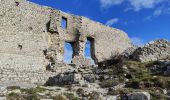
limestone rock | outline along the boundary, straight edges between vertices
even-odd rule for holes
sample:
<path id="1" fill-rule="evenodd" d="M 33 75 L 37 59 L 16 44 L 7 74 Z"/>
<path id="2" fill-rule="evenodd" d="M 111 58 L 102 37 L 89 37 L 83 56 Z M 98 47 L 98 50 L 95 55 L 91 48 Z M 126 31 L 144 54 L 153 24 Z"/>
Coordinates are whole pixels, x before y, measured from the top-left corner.
<path id="1" fill-rule="evenodd" d="M 51 77 L 48 82 L 48 85 L 65 85 L 78 84 L 82 76 L 79 74 L 74 73 L 70 72 L 66 72 L 68 73 L 61 73 L 54 77 Z"/>
<path id="2" fill-rule="evenodd" d="M 85 80 L 91 83 L 95 82 L 96 78 L 95 79 L 95 75 L 91 74 L 87 75 L 85 75 L 84 78 Z"/>
<path id="3" fill-rule="evenodd" d="M 167 66 L 167 69 L 164 73 L 164 75 L 170 76 L 170 66 Z"/>
<path id="4" fill-rule="evenodd" d="M 72 63 L 76 64 L 78 66 L 87 66 L 92 65 L 91 60 L 80 56 L 75 56 L 72 61 Z"/>
<path id="5" fill-rule="evenodd" d="M 140 47 L 137 49 L 135 51 L 132 55 L 132 57 L 135 61 L 136 60 L 143 62 L 153 61 L 160 60 L 170 59 L 170 42 L 168 40 L 164 40 L 162 39 L 160 40 L 152 41 L 145 45 L 146 46 Z"/>
<path id="6" fill-rule="evenodd" d="M 5 86 L 0 86 L 0 95 L 3 95 L 7 93 L 7 87 Z"/>
<path id="7" fill-rule="evenodd" d="M 6 100 L 6 97 L 0 97 L 0 100 Z"/>
<path id="8" fill-rule="evenodd" d="M 132 45 L 131 47 L 127 49 L 121 54 L 121 58 L 124 59 L 131 59 L 132 54 L 135 52 L 138 47 L 139 46 Z"/>
<path id="9" fill-rule="evenodd" d="M 135 92 L 137 93 L 128 94 L 128 100 L 150 100 L 150 94 L 147 92 Z"/>
<path id="10" fill-rule="evenodd" d="M 167 95 L 170 96 L 170 90 L 167 90 Z"/>
<path id="11" fill-rule="evenodd" d="M 108 95 L 110 96 L 104 97 L 103 96 L 102 100 L 117 100 L 117 96 L 112 96 Z"/>

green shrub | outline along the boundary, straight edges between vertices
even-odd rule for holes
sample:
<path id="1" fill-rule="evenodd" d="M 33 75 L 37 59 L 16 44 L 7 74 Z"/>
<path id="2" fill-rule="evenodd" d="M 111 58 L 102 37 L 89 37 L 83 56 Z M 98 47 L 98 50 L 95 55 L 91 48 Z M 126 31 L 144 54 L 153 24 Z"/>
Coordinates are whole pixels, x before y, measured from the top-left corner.
<path id="1" fill-rule="evenodd" d="M 7 95 L 7 100 L 19 100 L 20 99 L 20 95 L 17 93 L 13 93 L 13 92 Z"/>
<path id="2" fill-rule="evenodd" d="M 78 88 L 80 89 L 77 89 L 76 93 L 80 96 L 83 96 L 85 92 L 82 88 Z"/>
<path id="3" fill-rule="evenodd" d="M 151 95 L 151 99 L 154 100 L 168 100 L 167 97 L 167 96 L 160 92 L 156 92 L 156 89 L 151 89 L 153 90 L 149 90 L 149 92 Z"/>
<path id="4" fill-rule="evenodd" d="M 89 100 L 100 100 L 100 94 L 98 92 L 94 91 L 93 92 L 89 94 L 89 98 L 90 96 Z"/>
<path id="5" fill-rule="evenodd" d="M 68 99 L 64 96 L 62 95 L 58 95 L 54 97 L 53 96 L 53 100 L 66 100 Z"/>
<path id="6" fill-rule="evenodd" d="M 36 94 L 38 92 L 42 92 L 46 90 L 47 89 L 37 86 L 39 87 L 27 89 L 21 89 L 21 91 L 26 93 L 29 94 Z"/>
<path id="7" fill-rule="evenodd" d="M 154 86 L 156 87 L 160 87 L 165 88 L 166 86 L 166 82 L 162 79 L 157 77 L 157 78 L 152 79 L 151 81 L 154 82 Z"/>
<path id="8" fill-rule="evenodd" d="M 46 89 L 43 88 L 38 86 L 39 87 L 27 89 L 21 89 L 22 92 L 26 94 L 24 97 L 26 100 L 39 100 L 39 98 L 37 94 L 37 92 L 42 92 L 46 90 Z"/>
<path id="9" fill-rule="evenodd" d="M 64 93 L 65 96 L 70 100 L 79 100 L 79 98 L 74 96 L 74 94 L 70 93 Z"/>
<path id="10" fill-rule="evenodd" d="M 119 81 L 114 80 L 116 81 L 112 80 L 103 80 L 100 84 L 101 87 L 103 88 L 107 88 L 115 86 L 119 84 Z"/>
<path id="11" fill-rule="evenodd" d="M 26 100 L 40 100 L 36 94 L 29 94 L 24 97 L 25 99 Z"/>
<path id="12" fill-rule="evenodd" d="M 18 86 L 9 86 L 8 85 L 7 90 L 11 90 L 20 89 L 20 87 Z"/>
<path id="13" fill-rule="evenodd" d="M 128 88 L 121 88 L 123 89 L 112 90 L 108 91 L 108 95 L 118 95 L 131 93 L 133 90 L 134 89 Z"/>

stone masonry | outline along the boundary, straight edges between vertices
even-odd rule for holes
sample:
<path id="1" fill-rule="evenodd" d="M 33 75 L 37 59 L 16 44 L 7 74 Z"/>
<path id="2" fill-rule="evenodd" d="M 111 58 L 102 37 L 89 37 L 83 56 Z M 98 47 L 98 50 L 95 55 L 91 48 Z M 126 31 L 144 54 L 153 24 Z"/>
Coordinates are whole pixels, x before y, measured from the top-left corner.
<path id="1" fill-rule="evenodd" d="M 73 58 L 72 63 L 76 65 L 84 65 L 89 64 L 89 60 L 84 56 L 85 49 L 85 45 L 88 39 L 91 43 L 91 52 L 92 58 L 96 64 L 110 58 L 113 55 L 121 53 L 131 46 L 131 42 L 126 33 L 120 30 L 109 27 L 97 22 L 91 20 L 87 18 L 66 13 L 61 11 L 31 3 L 25 0 L 0 0 L 0 54 L 0 81 L 3 82 L 11 80 L 12 81 L 24 81 L 32 83 L 39 83 L 43 84 L 47 81 L 49 77 L 55 76 L 57 72 L 51 72 L 47 70 L 47 67 L 59 67 L 58 72 L 62 72 L 62 66 L 65 71 L 69 68 L 64 68 L 70 65 L 65 64 L 63 60 L 64 58 L 64 47 L 65 43 L 71 43 L 73 50 Z M 61 27 L 62 20 L 66 20 L 66 28 Z"/>

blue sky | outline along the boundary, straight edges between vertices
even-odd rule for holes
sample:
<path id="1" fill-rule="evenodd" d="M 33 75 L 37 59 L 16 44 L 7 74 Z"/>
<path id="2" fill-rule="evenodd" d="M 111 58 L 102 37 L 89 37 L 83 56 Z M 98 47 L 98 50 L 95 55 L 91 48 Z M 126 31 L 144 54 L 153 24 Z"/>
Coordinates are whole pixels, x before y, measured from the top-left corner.
<path id="1" fill-rule="evenodd" d="M 30 1 L 43 5 L 49 6 L 70 13 L 78 15 L 87 17 L 91 19 L 102 23 L 109 26 L 120 29 L 126 32 L 135 44 L 140 45 L 145 44 L 145 43 L 150 41 L 156 39 L 164 38 L 170 40 L 170 0 L 30 0 Z"/>

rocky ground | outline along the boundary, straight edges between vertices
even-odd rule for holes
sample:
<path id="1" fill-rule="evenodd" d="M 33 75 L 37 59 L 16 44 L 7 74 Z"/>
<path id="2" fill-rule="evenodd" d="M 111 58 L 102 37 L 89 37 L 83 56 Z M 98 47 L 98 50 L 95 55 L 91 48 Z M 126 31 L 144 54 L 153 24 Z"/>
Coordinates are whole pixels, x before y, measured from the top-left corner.
<path id="1" fill-rule="evenodd" d="M 114 56 L 102 63 L 98 65 L 82 66 L 76 66 L 72 64 L 68 65 L 69 69 L 60 73 L 54 77 L 51 77 L 47 83 L 43 86 L 32 87 L 28 88 L 16 86 L 8 86 L 0 88 L 0 100 L 6 100 L 4 99 L 11 100 L 170 100 L 170 66 L 169 45 L 165 40 L 160 40 L 162 41 L 157 41 L 152 43 L 150 47 L 146 46 L 138 48 L 139 47 L 134 47 L 126 51 L 127 52 L 120 56 Z M 153 60 L 147 61 L 141 59 L 156 59 L 152 61 Z M 160 49 L 166 51 L 165 53 L 160 53 Z M 141 50 L 140 53 L 136 53 L 135 49 L 136 50 Z M 140 60 L 133 59 L 134 57 L 138 57 Z M 53 68 L 52 71 L 56 71 L 57 69 Z M 166 55 L 166 58 L 163 56 L 160 54 Z M 151 54 L 152 56 L 146 56 Z M 141 56 L 136 56 L 137 54 Z M 157 45 L 153 44 L 156 43 Z M 168 45 L 164 44 L 167 43 Z"/>
<path id="2" fill-rule="evenodd" d="M 127 60 L 122 62 L 117 60 L 117 63 L 111 65 L 104 68 L 96 67 L 92 68 L 94 69 L 89 69 L 88 68 L 89 72 L 81 70 L 82 71 L 79 70 L 61 75 L 55 77 L 53 82 L 54 83 L 47 83 L 47 85 L 52 85 L 50 86 L 38 86 L 35 88 L 22 88 L 14 86 L 5 87 L 1 87 L 1 98 L 5 98 L 8 100 L 37 100 L 41 99 L 58 100 L 118 100 L 151 100 L 166 100 L 170 99 L 170 64 L 170 60 L 166 60 L 147 62 L 143 63 L 135 61 Z"/>

